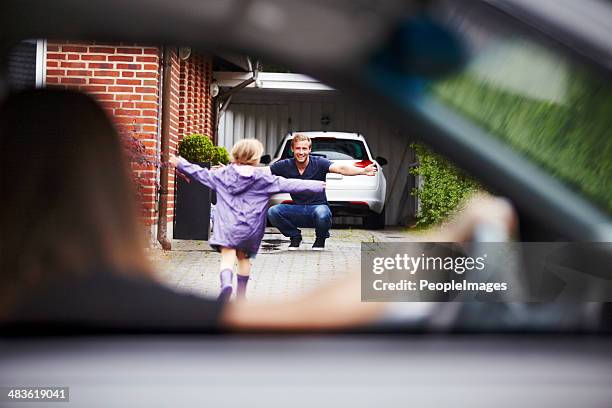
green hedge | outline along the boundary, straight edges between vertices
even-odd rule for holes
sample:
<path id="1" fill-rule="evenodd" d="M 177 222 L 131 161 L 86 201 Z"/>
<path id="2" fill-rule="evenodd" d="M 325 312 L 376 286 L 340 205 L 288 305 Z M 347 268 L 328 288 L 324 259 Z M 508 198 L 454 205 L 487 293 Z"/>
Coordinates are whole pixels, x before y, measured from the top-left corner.
<path id="1" fill-rule="evenodd" d="M 419 166 L 412 169 L 411 174 L 419 175 L 424 179 L 421 186 L 413 190 L 413 194 L 420 199 L 420 212 L 417 217 L 417 226 L 422 227 L 442 222 L 455 211 L 464 199 L 480 188 L 477 183 L 447 161 L 420 144 L 414 144 L 410 146 L 415 150 L 419 162 Z"/>

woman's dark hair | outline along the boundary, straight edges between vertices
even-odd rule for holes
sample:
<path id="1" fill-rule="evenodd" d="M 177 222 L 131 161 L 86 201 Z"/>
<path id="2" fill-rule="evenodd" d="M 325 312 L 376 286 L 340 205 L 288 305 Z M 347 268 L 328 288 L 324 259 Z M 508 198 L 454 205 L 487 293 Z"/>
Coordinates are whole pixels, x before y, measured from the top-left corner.
<path id="1" fill-rule="evenodd" d="M 55 90 L 31 90 L 11 96 L 0 106 L 0 184 L 2 192 L 0 212 L 0 315 L 7 311 L 10 305 L 34 287 L 85 273 L 93 268 L 104 266 L 120 272 L 150 274 L 144 251 L 143 231 L 139 228 L 135 198 L 120 138 L 105 112 L 88 96 L 74 92 Z"/>

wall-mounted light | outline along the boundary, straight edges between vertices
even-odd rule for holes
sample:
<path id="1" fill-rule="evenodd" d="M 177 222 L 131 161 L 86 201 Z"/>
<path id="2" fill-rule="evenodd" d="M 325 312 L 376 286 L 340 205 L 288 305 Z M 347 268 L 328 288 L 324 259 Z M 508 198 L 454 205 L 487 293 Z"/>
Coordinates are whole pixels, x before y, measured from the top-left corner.
<path id="1" fill-rule="evenodd" d="M 192 51 L 190 47 L 181 46 L 183 47 L 179 47 L 178 52 L 179 59 L 183 60 L 183 61 L 188 59 L 191 55 Z"/>
<path id="2" fill-rule="evenodd" d="M 210 92 L 211 97 L 215 97 L 219 95 L 220 90 L 219 86 L 216 80 L 213 80 L 210 84 L 209 90 Z"/>
<path id="3" fill-rule="evenodd" d="M 329 116 L 325 115 L 321 117 L 321 124 L 324 126 L 328 126 L 331 122 L 331 120 Z"/>

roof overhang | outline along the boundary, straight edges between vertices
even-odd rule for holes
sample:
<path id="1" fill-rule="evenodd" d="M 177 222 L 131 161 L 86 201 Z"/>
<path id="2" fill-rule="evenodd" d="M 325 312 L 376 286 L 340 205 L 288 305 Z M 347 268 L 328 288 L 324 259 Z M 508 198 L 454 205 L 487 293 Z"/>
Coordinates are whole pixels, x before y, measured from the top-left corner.
<path id="1" fill-rule="evenodd" d="M 258 74 L 257 80 L 246 88 L 252 88 L 268 90 L 322 91 L 334 91 L 334 89 L 322 83 L 311 77 L 305 75 L 292 73 L 269 73 L 263 72 Z M 246 80 L 252 78 L 252 73 L 234 72 L 214 72 L 213 75 L 220 87 L 233 87 L 238 85 Z"/>

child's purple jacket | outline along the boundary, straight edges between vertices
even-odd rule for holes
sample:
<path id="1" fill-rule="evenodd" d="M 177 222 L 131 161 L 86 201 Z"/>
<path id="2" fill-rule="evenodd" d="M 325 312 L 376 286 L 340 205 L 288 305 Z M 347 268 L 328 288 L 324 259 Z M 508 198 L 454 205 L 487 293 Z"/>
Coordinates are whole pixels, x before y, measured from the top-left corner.
<path id="1" fill-rule="evenodd" d="M 262 169 L 232 164 L 221 169 L 211 171 L 189 162 L 181 158 L 177 168 L 191 178 L 209 187 L 217 193 L 217 203 L 215 209 L 215 222 L 212 236 L 209 240 L 210 246 L 219 246 L 243 250 L 251 254 L 256 254 L 264 236 L 269 198 L 272 194 L 284 192 L 290 193 L 299 192 L 309 192 L 318 193 L 324 191 L 324 183 L 320 181 L 309 180 L 289 179 L 273 175 Z"/>

